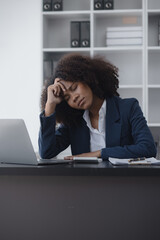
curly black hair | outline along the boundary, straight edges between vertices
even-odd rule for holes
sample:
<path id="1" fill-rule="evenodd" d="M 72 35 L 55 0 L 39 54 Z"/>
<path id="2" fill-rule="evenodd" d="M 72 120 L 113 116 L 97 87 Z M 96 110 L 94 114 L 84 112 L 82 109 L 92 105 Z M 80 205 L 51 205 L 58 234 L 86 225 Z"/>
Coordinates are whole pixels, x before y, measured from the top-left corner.
<path id="1" fill-rule="evenodd" d="M 75 53 L 67 54 L 62 57 L 59 61 L 55 70 L 55 76 L 50 79 L 44 87 L 41 97 L 41 110 L 44 110 L 47 99 L 47 88 L 49 85 L 54 83 L 54 78 L 60 78 L 66 81 L 77 82 L 81 82 L 87 84 L 91 89 L 94 95 L 95 95 L 101 99 L 105 99 L 106 97 L 119 96 L 117 90 L 119 86 L 118 72 L 118 68 L 110 63 L 109 61 L 103 59 L 102 57 L 98 56 L 91 58 L 87 56 L 82 55 Z M 64 99 L 60 104 L 57 105 L 56 110 L 56 119 L 58 123 L 62 123 L 69 126 L 79 124 L 83 114 L 85 110 L 72 109 Z"/>

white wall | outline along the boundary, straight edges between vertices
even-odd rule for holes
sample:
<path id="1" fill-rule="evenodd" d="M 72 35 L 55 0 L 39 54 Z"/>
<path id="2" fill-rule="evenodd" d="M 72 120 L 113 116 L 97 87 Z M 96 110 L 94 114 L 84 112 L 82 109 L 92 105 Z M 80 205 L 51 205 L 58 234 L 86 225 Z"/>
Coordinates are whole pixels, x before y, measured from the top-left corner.
<path id="1" fill-rule="evenodd" d="M 0 0 L 0 118 L 23 118 L 27 126 L 35 151 L 38 151 L 37 138 L 38 140 L 39 118 L 39 104 L 41 84 L 41 75 L 42 71 L 41 62 L 41 46 L 42 42 L 41 27 L 41 0 Z"/>

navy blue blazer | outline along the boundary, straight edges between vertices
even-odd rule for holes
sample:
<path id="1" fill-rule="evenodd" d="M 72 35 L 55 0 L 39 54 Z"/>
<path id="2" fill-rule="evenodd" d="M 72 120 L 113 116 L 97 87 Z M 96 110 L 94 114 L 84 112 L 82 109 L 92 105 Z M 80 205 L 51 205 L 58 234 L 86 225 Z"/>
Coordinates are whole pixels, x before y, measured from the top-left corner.
<path id="1" fill-rule="evenodd" d="M 108 157 L 123 158 L 148 157 L 156 157 L 156 149 L 153 138 L 149 129 L 138 102 L 135 98 L 123 99 L 115 96 L 107 99 L 106 116 L 106 147 L 101 150 L 101 157 L 106 160 Z M 77 127 L 68 127 L 61 125 L 56 131 L 55 126 L 56 121 L 55 117 L 55 113 L 48 117 L 44 117 L 43 113 L 40 113 L 40 119 L 41 125 L 39 135 L 39 153 L 42 158 L 51 158 L 57 155 L 71 144 L 72 155 L 81 154 L 81 153 L 90 152 L 90 134 L 89 129 L 86 124 L 85 120 L 82 117 L 82 122 L 81 126 Z"/>

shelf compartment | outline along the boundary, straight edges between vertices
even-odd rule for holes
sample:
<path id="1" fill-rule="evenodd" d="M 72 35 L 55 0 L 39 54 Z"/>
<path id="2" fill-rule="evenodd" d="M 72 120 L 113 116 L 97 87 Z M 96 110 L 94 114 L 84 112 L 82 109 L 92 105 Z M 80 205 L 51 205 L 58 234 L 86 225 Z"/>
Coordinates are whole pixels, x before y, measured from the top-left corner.
<path id="1" fill-rule="evenodd" d="M 148 0 L 148 9 L 160 9 L 160 1 L 158 0 Z"/>
<path id="2" fill-rule="evenodd" d="M 101 52 L 98 51 L 94 52 L 94 55 L 100 55 L 104 57 L 104 58 L 108 60 L 119 69 L 119 75 L 120 85 L 142 85 L 143 74 L 142 71 L 142 51 L 119 51 L 117 52 L 113 51 Z"/>
<path id="3" fill-rule="evenodd" d="M 71 53 L 71 51 L 58 52 L 54 51 L 56 52 L 43 52 L 43 84 L 44 84 L 46 80 L 47 80 L 53 76 L 55 72 L 55 68 L 57 64 L 57 63 L 63 55 L 68 54 L 66 53 Z M 78 51 L 76 52 L 82 54 L 86 56 L 90 56 L 90 52 L 89 51 L 85 51 L 81 52 Z"/>
<path id="4" fill-rule="evenodd" d="M 160 88 L 156 89 L 158 88 L 153 89 L 155 88 L 149 88 L 148 91 L 148 122 L 151 123 L 155 123 L 153 124 L 157 123 L 156 124 L 160 122 L 160 113 L 159 109 L 160 97 Z"/>
<path id="5" fill-rule="evenodd" d="M 109 27 L 125 27 L 138 26 L 142 26 L 142 14 L 134 14 L 129 16 L 124 13 L 123 14 L 119 14 L 113 15 L 106 14 L 100 15 L 102 14 L 96 14 L 94 18 L 94 47 L 106 47 L 106 28 Z M 123 45 L 127 47 L 129 46 L 125 45 Z M 138 45 L 137 47 L 138 47 L 142 45 Z M 136 46 L 134 45 L 133 45 L 131 46 Z M 116 46 L 115 46 L 113 47 L 118 47 Z"/>
<path id="6" fill-rule="evenodd" d="M 90 21 L 90 15 L 86 13 L 87 14 L 57 14 L 50 14 L 44 15 L 43 20 L 43 48 L 70 48 L 70 41 L 71 43 L 70 36 L 70 22 L 73 21 Z M 65 37 L 64 35 L 64 31 L 66 32 Z"/>
<path id="7" fill-rule="evenodd" d="M 156 125 L 157 124 L 148 124 L 149 127 L 151 132 L 154 139 L 155 144 L 157 149 L 157 153 L 156 158 L 159 159 L 160 159 L 160 124 Z"/>
<path id="8" fill-rule="evenodd" d="M 158 11 L 154 12 L 148 12 L 148 46 L 158 46 L 158 23 L 160 20 L 160 12 L 156 12 Z"/>
<path id="9" fill-rule="evenodd" d="M 129 89 L 123 88 L 119 88 L 118 91 L 120 95 L 121 98 L 136 98 L 138 100 L 141 107 L 143 110 L 143 100 L 142 96 L 143 96 L 142 88 L 135 88 L 131 87 L 133 88 L 127 88 Z"/>
<path id="10" fill-rule="evenodd" d="M 153 84 L 160 85 L 160 51 L 156 52 L 158 51 L 152 51 L 150 52 L 149 50 L 148 57 L 148 84 L 155 85 Z"/>

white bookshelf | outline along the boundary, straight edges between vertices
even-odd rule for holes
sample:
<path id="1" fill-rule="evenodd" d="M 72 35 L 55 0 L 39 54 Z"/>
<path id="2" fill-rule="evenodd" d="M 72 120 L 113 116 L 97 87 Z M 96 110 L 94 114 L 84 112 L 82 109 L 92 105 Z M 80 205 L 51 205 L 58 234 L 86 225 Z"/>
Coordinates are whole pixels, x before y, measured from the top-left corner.
<path id="1" fill-rule="evenodd" d="M 114 10 L 94 10 L 94 0 L 63 0 L 63 11 L 56 12 L 52 11 L 48 12 L 42 12 L 43 28 L 43 46 L 42 50 L 43 59 L 51 59 L 57 61 L 63 54 L 71 52 L 78 52 L 90 56 L 99 55 L 103 56 L 114 64 L 119 68 L 119 73 L 120 85 L 119 92 L 122 97 L 136 97 L 139 101 L 139 102 L 153 134 L 160 135 L 160 63 L 160 46 L 158 46 L 158 29 L 157 24 L 160 17 L 160 0 L 114 0 Z M 105 43 L 105 35 L 106 27 L 120 27 L 122 26 L 142 26 L 143 37 L 143 41 L 142 45 L 132 46 L 121 46 L 107 47 Z M 90 21 L 90 48 L 70 48 L 70 21 L 84 21 Z"/>
<path id="2" fill-rule="evenodd" d="M 146 94 L 146 114 L 149 126 L 156 142 L 158 142 L 158 149 L 160 149 L 160 109 L 159 111 L 160 96 L 160 46 L 158 46 L 158 21 L 160 18 L 160 1 L 156 0 L 147 0 L 146 3 L 146 11 L 145 15 L 146 25 L 146 50 L 145 48 L 146 54 L 146 90 L 145 88 Z M 158 152 L 158 157 L 160 157 L 160 155 Z"/>

